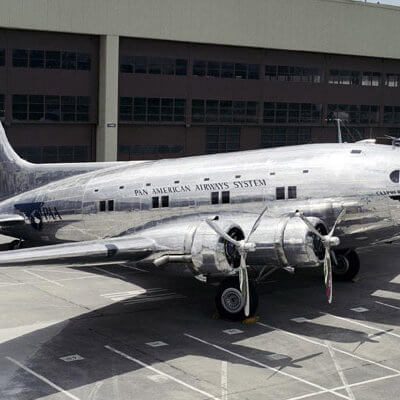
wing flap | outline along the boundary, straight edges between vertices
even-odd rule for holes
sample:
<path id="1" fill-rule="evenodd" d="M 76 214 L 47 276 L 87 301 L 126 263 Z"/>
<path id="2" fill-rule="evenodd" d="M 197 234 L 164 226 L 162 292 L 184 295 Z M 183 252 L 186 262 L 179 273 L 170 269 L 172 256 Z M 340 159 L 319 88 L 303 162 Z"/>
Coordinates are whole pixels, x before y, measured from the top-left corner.
<path id="1" fill-rule="evenodd" d="M 103 262 L 107 262 L 138 261 L 145 258 L 158 250 L 154 241 L 147 238 L 126 236 L 128 237 L 105 239 L 92 241 L 68 243 L 0 252 L 0 267 L 20 266 L 51 265 L 65 265 L 69 266 L 78 265 L 88 265 Z"/>

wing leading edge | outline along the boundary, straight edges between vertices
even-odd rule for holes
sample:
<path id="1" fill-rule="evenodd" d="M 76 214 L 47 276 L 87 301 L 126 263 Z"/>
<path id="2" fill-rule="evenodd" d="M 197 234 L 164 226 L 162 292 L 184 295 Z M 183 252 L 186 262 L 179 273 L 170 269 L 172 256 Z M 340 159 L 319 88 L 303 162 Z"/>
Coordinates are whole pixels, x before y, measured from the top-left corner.
<path id="1" fill-rule="evenodd" d="M 96 240 L 92 241 L 68 243 L 23 249 L 0 252 L 0 267 L 20 266 L 55 265 L 65 265 L 69 266 L 78 265 L 87 265 L 105 262 L 139 261 L 156 252 L 162 250 L 153 240 L 141 237 L 131 237 L 128 236 L 124 237 Z"/>

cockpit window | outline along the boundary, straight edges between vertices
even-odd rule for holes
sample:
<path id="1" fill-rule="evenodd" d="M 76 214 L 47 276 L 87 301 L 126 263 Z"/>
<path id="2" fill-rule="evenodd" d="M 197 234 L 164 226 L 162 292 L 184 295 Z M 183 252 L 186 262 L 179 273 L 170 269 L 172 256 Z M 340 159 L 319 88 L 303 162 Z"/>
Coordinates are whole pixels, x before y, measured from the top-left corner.
<path id="1" fill-rule="evenodd" d="M 391 181 L 395 183 L 399 183 L 400 170 L 396 170 L 392 172 L 391 171 L 390 177 Z"/>

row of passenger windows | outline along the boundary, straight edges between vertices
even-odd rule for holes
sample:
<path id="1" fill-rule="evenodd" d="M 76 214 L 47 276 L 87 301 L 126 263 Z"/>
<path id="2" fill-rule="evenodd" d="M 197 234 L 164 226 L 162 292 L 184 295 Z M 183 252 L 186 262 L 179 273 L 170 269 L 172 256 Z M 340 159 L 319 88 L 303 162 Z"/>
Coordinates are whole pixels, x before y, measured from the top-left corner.
<path id="1" fill-rule="evenodd" d="M 277 187 L 276 190 L 276 200 L 284 200 L 287 198 L 288 199 L 296 199 L 297 197 L 297 187 L 295 186 L 291 186 L 287 187 L 287 192 L 285 187 Z M 287 197 L 286 197 L 286 193 L 287 193 Z"/>
<path id="2" fill-rule="evenodd" d="M 219 204 L 230 204 L 230 191 L 222 191 L 220 192 L 211 192 L 211 196 L 210 200 L 212 205 Z M 151 202 L 153 209 L 160 208 L 166 208 L 170 206 L 169 195 L 163 196 L 153 196 Z M 103 200 L 99 202 L 99 212 L 114 211 L 114 200 Z M 297 186 L 289 186 L 287 189 L 287 199 L 297 199 Z M 276 200 L 283 200 L 286 198 L 285 193 L 285 187 L 276 187 Z"/>

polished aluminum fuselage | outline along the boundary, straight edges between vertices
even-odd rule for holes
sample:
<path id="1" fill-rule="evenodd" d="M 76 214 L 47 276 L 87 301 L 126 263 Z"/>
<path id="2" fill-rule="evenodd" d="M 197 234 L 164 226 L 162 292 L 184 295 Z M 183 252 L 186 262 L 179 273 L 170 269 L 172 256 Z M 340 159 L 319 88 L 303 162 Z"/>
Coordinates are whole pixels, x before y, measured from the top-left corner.
<path id="1" fill-rule="evenodd" d="M 254 219 L 266 203 L 270 205 L 266 216 L 281 216 L 300 210 L 307 215 L 321 218 L 329 227 L 344 206 L 347 211 L 347 216 L 341 227 L 341 245 L 345 247 L 359 247 L 397 235 L 400 218 L 400 203 L 395 197 L 400 194 L 400 184 L 391 181 L 389 176 L 392 171 L 400 168 L 400 148 L 371 144 L 317 144 L 281 148 L 153 161 L 138 164 L 129 162 L 59 180 L 5 200 L 0 205 L 0 213 L 21 213 L 29 204 L 40 208 L 42 225 L 33 224 L 26 211 L 26 224 L 3 228 L 3 234 L 45 244 L 73 241 L 80 241 L 120 236 L 175 222 L 190 224 L 209 215 L 223 215 L 235 221 Z M 211 193 L 229 191 L 230 201 L 226 204 L 211 204 Z M 109 200 L 113 200 L 113 211 L 100 211 L 100 202 L 105 200 L 107 209 Z M 276 200 L 276 190 L 279 186 L 285 188 L 285 200 Z M 296 186 L 297 198 L 287 199 L 288 187 Z M 169 196 L 169 207 L 161 207 L 161 196 Z M 152 197 L 159 197 L 160 208 L 153 208 Z"/>

